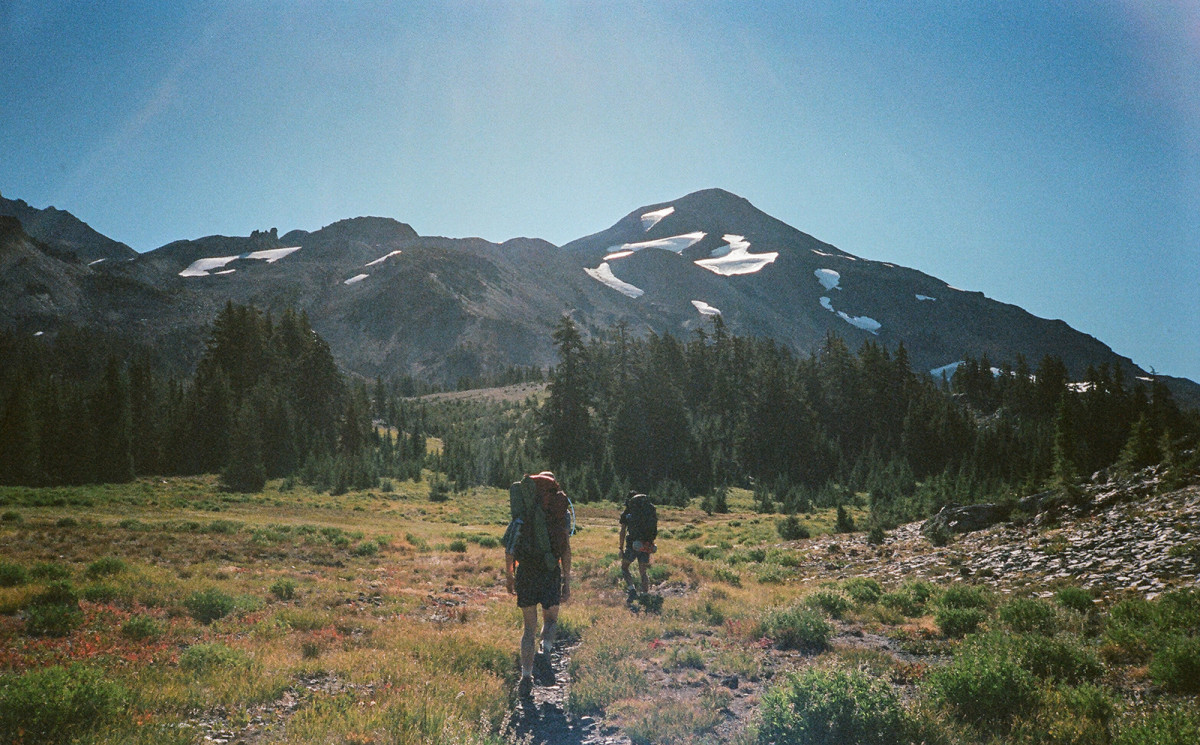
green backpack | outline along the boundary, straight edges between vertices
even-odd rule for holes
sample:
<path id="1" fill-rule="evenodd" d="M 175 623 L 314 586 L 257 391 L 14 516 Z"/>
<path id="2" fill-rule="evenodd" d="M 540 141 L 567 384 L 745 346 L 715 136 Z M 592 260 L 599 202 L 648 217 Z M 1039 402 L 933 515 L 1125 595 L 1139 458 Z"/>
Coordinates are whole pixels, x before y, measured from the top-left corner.
<path id="1" fill-rule="evenodd" d="M 552 552 L 551 547 L 547 517 L 537 493 L 536 485 L 530 476 L 526 475 L 521 481 L 513 483 L 510 487 L 510 503 L 511 519 L 503 539 L 506 553 L 515 557 L 518 563 L 530 562 L 526 566 L 532 566 L 541 561 L 547 570 L 553 569 L 559 561 Z"/>

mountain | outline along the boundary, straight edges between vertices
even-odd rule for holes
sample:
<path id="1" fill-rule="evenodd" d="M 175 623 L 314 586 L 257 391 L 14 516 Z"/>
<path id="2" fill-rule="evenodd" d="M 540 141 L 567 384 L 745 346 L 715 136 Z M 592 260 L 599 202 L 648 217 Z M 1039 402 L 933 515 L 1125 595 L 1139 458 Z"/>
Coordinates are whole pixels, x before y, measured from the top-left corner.
<path id="1" fill-rule="evenodd" d="M 763 213 L 746 200 L 717 188 L 634 210 L 607 229 L 559 247 L 539 239 L 517 238 L 498 245 L 481 239 L 420 236 L 408 225 L 386 217 L 359 217 L 335 222 L 314 232 L 262 230 L 245 237 L 214 236 L 177 241 L 141 255 L 98 234 L 67 212 L 2 199 L 0 207 L 16 217 L 3 225 L 0 326 L 50 334 L 62 324 L 97 325 L 154 346 L 176 367 L 186 371 L 199 355 L 207 324 L 229 299 L 277 312 L 287 307 L 302 308 L 348 370 L 368 377 L 407 374 L 448 382 L 516 366 L 549 366 L 557 361 L 549 334 L 561 315 L 568 312 L 587 335 L 601 334 L 619 324 L 634 333 L 688 335 L 711 327 L 717 314 L 731 333 L 771 337 L 804 355 L 819 348 L 829 333 L 839 334 L 854 349 L 869 340 L 893 349 L 903 342 L 913 366 L 939 376 L 967 356 L 1011 363 L 1021 353 L 1033 367 L 1047 354 L 1062 358 L 1072 375 L 1080 378 L 1090 365 L 1110 364 L 1132 378 L 1148 374 L 1092 336 L 974 292 L 962 291 L 917 270 L 854 256 Z M 1184 379 L 1166 379 L 1181 403 L 1200 406 L 1200 386 Z"/>
<path id="2" fill-rule="evenodd" d="M 0 195 L 0 217 L 15 217 L 22 225 L 26 233 L 52 249 L 56 249 L 66 256 L 72 257 L 85 264 L 102 261 L 121 261 L 136 258 L 138 254 L 128 246 L 102 235 L 70 213 L 51 207 L 44 209 L 33 208 L 22 200 L 9 200 Z"/>

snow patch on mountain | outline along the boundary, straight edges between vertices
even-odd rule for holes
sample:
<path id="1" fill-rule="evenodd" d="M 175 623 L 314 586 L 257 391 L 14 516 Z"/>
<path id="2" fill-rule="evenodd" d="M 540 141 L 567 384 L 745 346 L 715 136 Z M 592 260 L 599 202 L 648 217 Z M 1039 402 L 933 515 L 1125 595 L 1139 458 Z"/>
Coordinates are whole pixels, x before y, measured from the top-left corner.
<path id="1" fill-rule="evenodd" d="M 858 259 L 852 256 L 846 255 L 833 254 L 815 249 L 810 249 L 813 253 L 819 256 L 827 258 L 835 258 L 855 261 Z"/>
<path id="2" fill-rule="evenodd" d="M 635 252 L 631 250 L 621 250 L 609 254 L 604 257 L 604 261 L 610 261 L 630 256 Z"/>
<path id="3" fill-rule="evenodd" d="M 679 253 L 703 239 L 707 234 L 699 231 L 696 232 L 648 241 L 623 244 L 619 246 L 614 246 L 609 249 L 609 256 L 613 256 L 613 254 L 627 251 L 631 253 L 650 248 L 656 248 Z"/>
<path id="4" fill-rule="evenodd" d="M 697 300 L 692 300 L 691 302 L 700 314 L 706 316 L 712 316 L 721 315 L 721 311 L 703 301 Z"/>
<path id="5" fill-rule="evenodd" d="M 937 298 L 925 295 L 919 294 L 915 295 L 916 300 L 921 301 L 936 301 Z"/>
<path id="6" fill-rule="evenodd" d="M 831 269 L 818 269 L 813 272 L 818 281 L 826 290 L 839 289 L 840 273 Z"/>
<path id="7" fill-rule="evenodd" d="M 99 263 L 106 261 L 106 258 L 103 257 L 92 261 L 87 264 L 87 266 L 93 266 Z"/>
<path id="8" fill-rule="evenodd" d="M 820 298 L 820 305 L 827 310 L 834 313 L 850 325 L 877 335 L 882 324 L 872 318 L 865 316 L 851 316 L 843 311 L 839 311 L 834 308 L 829 297 L 824 296 Z"/>
<path id="9" fill-rule="evenodd" d="M 675 206 L 670 206 L 662 209 L 649 212 L 642 215 L 640 219 L 644 230 L 648 231 L 664 218 L 675 212 Z"/>
<path id="10" fill-rule="evenodd" d="M 268 264 L 273 263 L 302 248 L 297 246 L 257 251 L 233 256 L 215 257 L 200 259 L 195 261 L 178 274 L 182 277 L 193 277 L 229 274 L 234 273 L 234 269 L 224 269 L 228 264 L 236 260 L 261 260 Z M 213 271 L 218 269 L 223 269 L 223 271 Z"/>
<path id="11" fill-rule="evenodd" d="M 391 257 L 401 254 L 402 250 L 395 250 L 387 254 L 364 265 L 367 267 L 375 266 L 381 264 Z"/>
<path id="12" fill-rule="evenodd" d="M 584 268 L 584 271 L 590 276 L 605 285 L 631 298 L 637 298 L 644 294 L 644 290 L 618 279 L 613 273 L 610 266 L 607 262 L 602 262 L 597 268 Z"/>
<path id="13" fill-rule="evenodd" d="M 775 261 L 778 257 L 778 252 L 769 252 L 754 254 L 749 252 L 750 243 L 739 235 L 727 234 L 722 237 L 728 244 L 712 251 L 712 258 L 696 260 L 694 264 L 720 275 L 731 276 L 756 273 Z"/>
<path id="14" fill-rule="evenodd" d="M 343 284 L 347 285 L 351 285 L 360 282 L 370 276 L 367 274 L 359 274 L 345 280 Z"/>
<path id="15" fill-rule="evenodd" d="M 963 364 L 961 360 L 943 366 L 941 367 L 930 370 L 930 374 L 934 377 L 939 379 L 944 376 L 948 380 L 952 378 L 959 366 Z"/>

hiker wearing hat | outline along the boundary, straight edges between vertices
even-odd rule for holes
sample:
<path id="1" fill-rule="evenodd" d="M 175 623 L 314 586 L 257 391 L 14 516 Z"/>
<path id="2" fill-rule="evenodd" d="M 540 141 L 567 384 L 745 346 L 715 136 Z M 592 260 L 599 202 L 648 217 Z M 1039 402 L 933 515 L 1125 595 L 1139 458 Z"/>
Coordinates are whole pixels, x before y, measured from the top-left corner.
<path id="1" fill-rule="evenodd" d="M 523 617 L 523 632 L 520 645 L 521 676 L 517 692 L 523 698 L 531 695 L 535 679 L 541 685 L 554 685 L 555 677 L 550 658 L 555 636 L 560 603 L 569 601 L 571 557 L 570 541 L 571 525 L 569 500 L 551 472 L 524 477 L 509 489 L 513 519 L 505 536 L 506 584 L 508 592 L 515 595 Z M 544 609 L 541 632 L 541 651 L 536 651 L 537 611 L 539 604 Z"/>

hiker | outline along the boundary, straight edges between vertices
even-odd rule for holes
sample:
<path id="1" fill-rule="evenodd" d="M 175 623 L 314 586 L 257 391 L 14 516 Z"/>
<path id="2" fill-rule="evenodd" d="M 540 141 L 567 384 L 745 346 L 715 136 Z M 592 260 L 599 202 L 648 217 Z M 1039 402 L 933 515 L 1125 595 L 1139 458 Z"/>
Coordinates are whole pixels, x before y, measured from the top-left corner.
<path id="1" fill-rule="evenodd" d="M 633 578 L 629 570 L 634 560 L 638 562 L 641 592 L 644 595 L 648 593 L 648 570 L 651 554 L 657 550 L 654 542 L 657 535 L 657 515 L 656 508 L 647 495 L 629 491 L 624 508 L 620 518 L 619 550 L 622 561 L 621 572 L 630 593 L 636 592 Z"/>
<path id="2" fill-rule="evenodd" d="M 535 676 L 539 685 L 554 685 L 555 678 L 550 659 L 556 631 L 560 603 L 570 599 L 570 571 L 571 565 L 569 500 L 550 471 L 526 477 L 510 488 L 514 519 L 505 541 L 506 587 L 509 593 L 516 595 L 517 604 L 523 615 L 523 632 L 520 645 L 521 676 L 517 692 L 523 698 L 531 695 Z M 538 604 L 543 607 L 543 622 L 541 632 L 541 651 L 535 653 Z M 524 495 L 537 504 L 532 510 L 517 507 Z"/>

